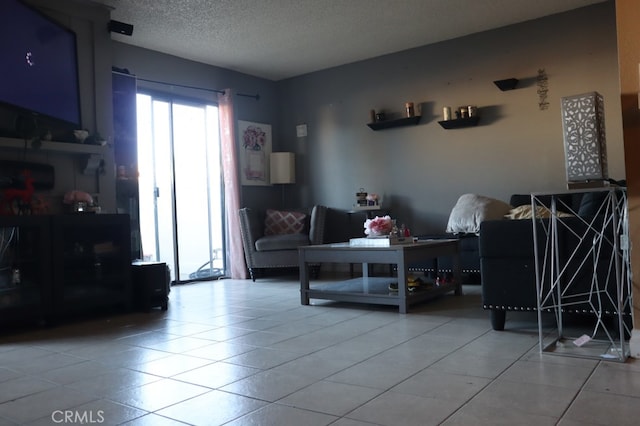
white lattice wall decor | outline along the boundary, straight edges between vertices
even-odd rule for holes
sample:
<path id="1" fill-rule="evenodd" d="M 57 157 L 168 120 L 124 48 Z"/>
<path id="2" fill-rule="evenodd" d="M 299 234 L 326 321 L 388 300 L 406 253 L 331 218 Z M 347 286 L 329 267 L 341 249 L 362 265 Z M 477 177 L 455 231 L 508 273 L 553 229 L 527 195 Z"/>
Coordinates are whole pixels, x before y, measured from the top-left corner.
<path id="1" fill-rule="evenodd" d="M 608 179 L 608 175 L 604 118 L 604 104 L 602 95 L 596 92 L 581 94 L 561 98 L 561 105 L 566 167 L 567 183 L 577 182 L 600 181 Z"/>

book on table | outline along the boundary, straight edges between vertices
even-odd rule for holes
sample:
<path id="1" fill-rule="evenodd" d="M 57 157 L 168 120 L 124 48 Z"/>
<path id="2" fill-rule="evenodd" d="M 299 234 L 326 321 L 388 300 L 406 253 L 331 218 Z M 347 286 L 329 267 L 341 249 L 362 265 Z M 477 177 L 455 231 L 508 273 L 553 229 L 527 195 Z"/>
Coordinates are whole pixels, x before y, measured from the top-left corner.
<path id="1" fill-rule="evenodd" d="M 372 236 L 361 238 L 353 238 L 349 240 L 349 245 L 357 247 L 388 247 L 393 245 L 402 244 L 408 243 L 413 241 L 413 237 L 402 237 L 396 236 L 384 235 L 382 236 Z"/>

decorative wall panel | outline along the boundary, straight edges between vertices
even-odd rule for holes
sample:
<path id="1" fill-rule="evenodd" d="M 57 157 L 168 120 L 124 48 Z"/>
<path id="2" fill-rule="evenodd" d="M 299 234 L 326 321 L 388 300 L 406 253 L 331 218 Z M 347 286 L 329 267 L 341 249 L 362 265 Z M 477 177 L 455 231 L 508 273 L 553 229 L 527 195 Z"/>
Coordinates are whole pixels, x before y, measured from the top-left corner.
<path id="1" fill-rule="evenodd" d="M 561 103 L 565 156 L 567 183 L 608 179 L 605 130 L 604 119 L 604 104 L 602 96 L 597 91 L 578 95 L 563 97 Z"/>

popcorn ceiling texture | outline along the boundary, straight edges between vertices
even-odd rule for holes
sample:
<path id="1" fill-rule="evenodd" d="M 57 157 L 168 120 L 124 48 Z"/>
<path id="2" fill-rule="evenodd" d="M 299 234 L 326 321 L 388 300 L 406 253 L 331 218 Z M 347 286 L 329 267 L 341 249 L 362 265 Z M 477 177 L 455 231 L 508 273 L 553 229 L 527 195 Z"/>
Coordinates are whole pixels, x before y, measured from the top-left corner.
<path id="1" fill-rule="evenodd" d="M 113 39 L 142 47 L 272 80 L 278 80 L 470 34 L 598 3 L 605 0 L 467 0 L 453 1 L 431 0 L 197 0 L 88 0 L 112 6 L 112 19 L 133 24 L 135 29 L 131 37 L 113 34 Z"/>

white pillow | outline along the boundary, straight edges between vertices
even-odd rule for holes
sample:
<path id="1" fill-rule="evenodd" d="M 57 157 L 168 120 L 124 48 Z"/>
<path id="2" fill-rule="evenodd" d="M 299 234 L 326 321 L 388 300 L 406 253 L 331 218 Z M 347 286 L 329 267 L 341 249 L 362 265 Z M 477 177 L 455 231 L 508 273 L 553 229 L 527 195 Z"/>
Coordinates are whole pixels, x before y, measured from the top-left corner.
<path id="1" fill-rule="evenodd" d="M 446 230 L 449 233 L 478 233 L 480 229 L 480 223 L 485 220 L 503 219 L 505 215 L 509 213 L 512 207 L 508 203 L 492 198 L 474 194 L 465 194 L 460 196 L 456 204 L 453 208 L 450 214 Z"/>

